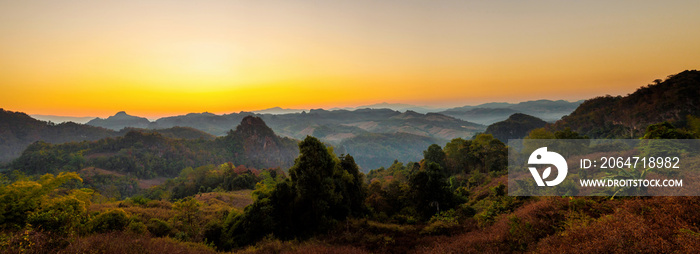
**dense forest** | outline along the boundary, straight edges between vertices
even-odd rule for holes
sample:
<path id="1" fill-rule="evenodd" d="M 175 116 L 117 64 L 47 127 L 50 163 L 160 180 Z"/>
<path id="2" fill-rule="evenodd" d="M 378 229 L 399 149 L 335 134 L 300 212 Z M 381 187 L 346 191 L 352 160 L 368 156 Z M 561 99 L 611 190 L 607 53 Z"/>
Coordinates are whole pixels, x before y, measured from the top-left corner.
<path id="1" fill-rule="evenodd" d="M 507 172 L 508 146 L 492 134 L 482 133 L 443 141 L 417 138 L 407 133 L 399 138 L 418 143 L 421 148 L 405 148 L 406 153 L 418 153 L 413 161 L 393 160 L 389 167 L 378 167 L 363 174 L 357 162 L 363 158 L 354 153 L 360 148 L 385 159 L 399 155 L 381 153 L 381 147 L 354 146 L 350 142 L 335 146 L 309 134 L 300 141 L 280 137 L 260 118 L 247 115 L 235 129 L 220 137 L 203 136 L 186 129 L 174 130 L 167 134 L 152 130 L 132 129 L 120 136 L 88 141 L 53 144 L 39 141 L 32 144 L 0 174 L 0 253 L 219 253 L 519 253 L 523 252 L 612 253 L 635 251 L 642 253 L 692 253 L 700 249 L 700 199 L 693 197 L 578 197 L 569 195 L 542 197 L 509 196 Z M 572 115 L 553 125 L 541 127 L 542 121 L 525 115 L 516 115 L 491 130 L 495 134 L 522 135 L 527 139 L 587 139 L 591 136 L 616 136 L 618 128 L 582 129 L 567 125 L 599 99 L 592 99 L 583 103 Z M 642 139 L 700 139 L 700 119 L 695 107 L 678 112 L 674 105 L 663 105 L 657 113 L 665 118 L 644 117 L 648 122 L 636 136 Z M 655 94 L 700 84 L 692 71 L 682 73 L 641 90 L 645 98 L 666 98 Z M 394 136 L 371 134 L 366 139 L 377 139 L 386 146 L 397 146 Z M 644 108 L 626 103 L 611 105 L 611 112 L 628 108 Z M 677 99 L 679 105 L 698 105 L 698 96 L 691 100 Z M 636 101 L 644 105 L 656 103 Z M 181 134 L 191 138 L 177 138 Z"/>

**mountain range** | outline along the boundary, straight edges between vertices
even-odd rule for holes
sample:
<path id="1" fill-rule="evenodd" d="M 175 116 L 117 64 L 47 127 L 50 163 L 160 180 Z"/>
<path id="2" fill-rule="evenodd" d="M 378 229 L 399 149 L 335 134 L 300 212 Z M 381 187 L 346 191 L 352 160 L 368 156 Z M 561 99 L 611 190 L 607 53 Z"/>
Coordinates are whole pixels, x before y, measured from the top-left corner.
<path id="1" fill-rule="evenodd" d="M 87 123 L 88 125 L 118 130 L 129 127 L 157 129 L 170 128 L 178 126 L 194 128 L 218 136 L 222 136 L 246 116 L 258 116 L 279 135 L 299 139 L 303 139 L 307 134 L 320 138 L 326 142 L 337 144 L 345 139 L 368 133 L 408 133 L 443 140 L 447 140 L 459 137 L 470 137 L 476 133 L 485 130 L 485 126 L 436 113 L 423 114 L 412 111 L 401 112 L 388 109 L 358 109 L 353 111 L 345 110 L 334 110 L 314 109 L 307 112 L 284 114 L 258 114 L 250 112 L 235 113 L 220 115 L 209 113 L 192 113 L 185 115 L 160 118 L 153 122 L 149 122 L 146 118 L 128 115 L 124 112 L 120 112 L 115 115 L 105 119 L 95 119 Z"/>
<path id="2" fill-rule="evenodd" d="M 151 130 L 135 129 L 123 129 L 127 132 L 121 136 L 93 141 L 71 142 L 59 144 L 52 144 L 41 141 L 35 142 L 28 146 L 19 157 L 9 164 L 10 169 L 17 169 L 29 174 L 55 173 L 61 171 L 77 171 L 89 166 L 121 174 L 135 176 L 139 178 L 172 177 L 177 176 L 183 168 L 212 164 L 218 165 L 229 162 L 255 168 L 289 168 L 298 154 L 297 140 L 279 137 L 258 117 L 248 116 L 233 130 L 229 131 L 227 135 L 215 138 L 207 138 L 188 139 L 173 137 L 175 133 L 191 135 L 182 127 L 162 130 L 166 135 Z"/>
<path id="3" fill-rule="evenodd" d="M 583 100 L 572 102 L 561 100 L 554 101 L 550 100 L 536 100 L 517 103 L 510 103 L 500 102 L 488 103 L 475 106 L 467 106 L 454 108 L 439 112 L 439 113 L 475 123 L 486 125 L 505 120 L 514 113 L 522 113 L 540 118 L 548 122 L 553 122 L 558 120 L 562 117 L 571 113 L 583 102 Z"/>
<path id="4" fill-rule="evenodd" d="M 545 121 L 545 128 L 552 130 L 563 130 L 568 128 L 581 134 L 596 138 L 632 138 L 641 137 L 647 125 L 667 121 L 679 127 L 686 125 L 686 115 L 700 116 L 700 72 L 693 70 L 668 76 L 667 80 L 658 80 L 626 96 L 604 96 L 576 102 L 542 100 L 517 103 L 492 103 L 448 109 L 437 113 L 422 113 L 411 110 L 402 111 L 378 108 L 367 108 L 351 110 L 340 109 L 334 110 L 315 109 L 293 113 L 283 113 L 294 109 L 276 109 L 264 114 L 253 112 L 243 112 L 219 115 L 206 112 L 159 118 L 155 121 L 121 112 L 104 119 L 96 118 L 83 125 L 71 122 L 58 124 L 37 120 L 24 113 L 0 110 L 0 162 L 6 163 L 16 158 L 31 144 L 40 140 L 54 145 L 69 142 L 91 141 L 121 137 L 133 131 L 141 133 L 157 133 L 165 138 L 192 140 L 216 140 L 226 136 L 247 117 L 254 116 L 265 124 L 275 135 L 299 140 L 308 135 L 317 137 L 328 144 L 335 146 L 338 153 L 351 153 L 364 170 L 390 165 L 394 158 L 403 161 L 420 159 L 420 149 L 431 143 L 442 144 L 454 138 L 469 138 L 480 132 L 489 133 L 504 141 L 510 138 L 523 138 L 531 129 L 541 127 Z M 377 104 L 377 107 L 406 107 L 411 105 Z M 488 128 L 478 122 L 492 124 Z M 257 140 L 264 143 L 269 141 Z"/>

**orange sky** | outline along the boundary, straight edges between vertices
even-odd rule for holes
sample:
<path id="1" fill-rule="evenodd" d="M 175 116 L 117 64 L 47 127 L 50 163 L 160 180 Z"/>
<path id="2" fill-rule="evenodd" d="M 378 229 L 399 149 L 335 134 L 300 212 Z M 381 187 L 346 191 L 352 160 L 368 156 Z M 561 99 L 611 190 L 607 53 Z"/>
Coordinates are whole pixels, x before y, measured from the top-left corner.
<path id="1" fill-rule="evenodd" d="M 153 117 L 198 112 L 226 113 L 275 107 L 293 108 L 344 107 L 386 102 L 438 106 L 462 106 L 494 101 L 516 102 L 535 99 L 557 99 L 578 100 L 606 94 L 627 94 L 655 79 L 700 66 L 700 1 L 481 1 L 474 3 L 463 1 L 56 1 L 28 1 L 0 1 L 0 108 L 30 113 L 72 116 L 107 116 L 123 110 L 135 115 Z"/>

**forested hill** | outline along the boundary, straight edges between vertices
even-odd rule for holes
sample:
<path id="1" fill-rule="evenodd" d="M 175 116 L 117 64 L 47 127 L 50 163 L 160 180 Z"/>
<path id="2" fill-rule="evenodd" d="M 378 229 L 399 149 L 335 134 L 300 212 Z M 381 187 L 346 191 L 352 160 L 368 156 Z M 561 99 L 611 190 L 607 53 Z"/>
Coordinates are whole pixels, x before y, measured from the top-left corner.
<path id="1" fill-rule="evenodd" d="M 90 126 L 69 122 L 58 124 L 37 120 L 24 113 L 9 111 L 0 108 L 0 162 L 6 162 L 20 155 L 23 150 L 30 144 L 36 141 L 41 140 L 50 143 L 62 143 L 74 141 L 92 140 L 96 140 L 120 135 L 120 133 L 110 130 L 98 127 Z"/>
<path id="2" fill-rule="evenodd" d="M 544 127 L 547 123 L 541 119 L 536 117 L 520 113 L 515 113 L 505 120 L 488 126 L 485 132 L 487 134 L 492 134 L 496 138 L 505 143 L 508 143 L 508 139 L 520 139 L 526 137 L 531 130 Z"/>
<path id="3" fill-rule="evenodd" d="M 590 137 L 609 138 L 636 138 L 643 135 L 646 127 L 652 124 L 667 121 L 679 127 L 685 126 L 687 115 L 700 116 L 700 72 L 696 70 L 687 70 L 675 75 L 671 75 L 665 80 L 656 79 L 652 84 L 639 88 L 633 93 L 626 96 L 609 96 L 599 97 L 587 100 L 577 108 L 574 112 L 558 121 L 551 127 L 556 130 L 562 130 L 568 127 L 572 130 Z"/>
<path id="4" fill-rule="evenodd" d="M 23 152 L 21 156 L 10 164 L 10 168 L 19 170 L 29 174 L 55 173 L 62 171 L 76 171 L 86 167 L 94 167 L 122 174 L 131 175 L 141 178 L 149 178 L 163 176 L 169 177 L 176 176 L 184 167 L 195 167 L 208 164 L 220 164 L 228 162 L 255 168 L 268 168 L 277 167 L 286 168 L 292 165 L 298 153 L 297 141 L 291 139 L 277 137 L 261 119 L 254 117 L 246 117 L 236 129 L 225 136 L 214 139 L 184 139 L 170 138 L 157 132 L 138 130 L 131 130 L 123 136 L 95 141 L 72 142 L 61 144 L 49 144 L 41 141 L 33 143 Z"/>
<path id="5" fill-rule="evenodd" d="M 177 139 L 205 139 L 212 140 L 216 137 L 202 131 L 187 127 L 173 127 L 165 129 L 150 129 L 126 128 L 116 131 L 105 128 L 69 122 L 58 124 L 37 120 L 26 114 L 21 112 L 13 112 L 0 109 L 0 163 L 8 162 L 16 158 L 31 144 L 37 141 L 42 141 L 47 143 L 58 144 L 69 142 L 93 141 L 110 137 L 116 137 L 123 136 L 130 131 L 149 132 L 157 132 L 168 138 Z"/>

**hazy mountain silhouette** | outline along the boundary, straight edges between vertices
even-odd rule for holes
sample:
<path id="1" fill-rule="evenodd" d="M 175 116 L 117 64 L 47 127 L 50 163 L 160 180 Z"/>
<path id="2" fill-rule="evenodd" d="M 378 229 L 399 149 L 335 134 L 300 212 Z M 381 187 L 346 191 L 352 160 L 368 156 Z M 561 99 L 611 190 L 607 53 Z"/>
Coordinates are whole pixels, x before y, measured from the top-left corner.
<path id="1" fill-rule="evenodd" d="M 272 107 L 274 108 L 270 108 L 262 110 L 253 111 L 254 113 L 261 114 L 280 114 L 299 113 L 300 113 L 306 110 L 302 109 L 292 109 L 277 107 Z"/>
<path id="2" fill-rule="evenodd" d="M 95 126 L 115 130 L 120 130 L 126 127 L 144 128 L 148 128 L 151 122 L 147 119 L 142 117 L 138 117 L 129 115 L 126 112 L 122 111 L 116 114 L 105 119 L 100 118 L 96 118 L 88 122 L 87 121 L 87 125 Z"/>
<path id="3" fill-rule="evenodd" d="M 574 111 L 583 101 L 570 102 L 562 100 L 553 101 L 551 100 L 538 100 L 534 101 L 528 101 L 515 104 L 502 102 L 487 103 L 475 106 L 466 106 L 448 109 L 439 113 L 455 117 L 463 120 L 486 125 L 505 120 L 511 115 L 515 113 L 522 113 L 534 116 L 542 119 L 546 121 L 553 122 Z"/>
<path id="4" fill-rule="evenodd" d="M 490 134 L 505 143 L 507 143 L 509 139 L 520 139 L 526 137 L 531 130 L 544 127 L 547 123 L 541 119 L 528 115 L 520 113 L 515 113 L 505 120 L 500 122 L 495 123 L 487 127 L 485 133 Z"/>
<path id="5" fill-rule="evenodd" d="M 40 115 L 32 114 L 34 115 L 29 115 L 33 118 L 42 121 L 49 121 L 57 124 L 67 122 L 72 122 L 81 124 L 85 124 L 91 120 L 95 119 L 95 117 L 76 117 L 66 116 L 44 115 Z"/>

